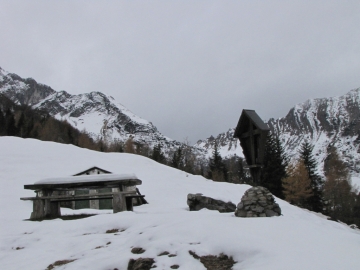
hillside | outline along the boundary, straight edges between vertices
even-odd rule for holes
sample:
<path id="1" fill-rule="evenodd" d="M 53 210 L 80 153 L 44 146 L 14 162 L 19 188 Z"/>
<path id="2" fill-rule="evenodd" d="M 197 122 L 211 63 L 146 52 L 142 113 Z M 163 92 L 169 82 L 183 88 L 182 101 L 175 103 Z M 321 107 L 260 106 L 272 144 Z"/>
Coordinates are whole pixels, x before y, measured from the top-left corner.
<path id="1" fill-rule="evenodd" d="M 358 269 L 360 262 L 359 253 L 360 232 L 340 223 L 326 220 L 323 216 L 295 207 L 280 199 L 276 199 L 282 210 L 283 215 L 279 217 L 242 219 L 235 217 L 233 213 L 219 213 L 215 211 L 204 210 L 197 212 L 188 211 L 186 200 L 187 194 L 200 192 L 207 196 L 237 203 L 249 186 L 215 182 L 162 165 L 142 156 L 120 153 L 102 153 L 79 148 L 74 146 L 12 137 L 0 137 L 0 163 L 1 199 L 0 218 L 0 259 L 2 269 L 45 269 L 57 260 L 76 260 L 68 264 L 54 269 L 126 269 L 130 258 L 149 257 L 154 259 L 158 269 L 170 269 L 170 265 L 179 265 L 181 269 L 205 269 L 203 265 L 189 254 L 190 249 L 200 255 L 217 255 L 224 253 L 238 261 L 232 269 Z M 32 211 L 32 204 L 28 201 L 20 201 L 18 197 L 33 196 L 33 192 L 23 189 L 23 184 L 30 184 L 41 179 L 59 176 L 68 176 L 95 165 L 115 173 L 134 173 L 144 182 L 139 188 L 150 204 L 136 207 L 134 212 L 123 212 L 110 215 L 109 211 L 89 210 L 61 210 L 67 214 L 96 212 L 100 214 L 84 219 L 65 221 L 59 219 L 36 222 L 25 221 Z M 141 247 L 146 250 L 142 255 L 135 255 L 130 252 L 132 247 Z M 164 250 L 176 255 L 175 257 L 157 256 Z M 111 229 L 119 229 L 119 233 L 111 234 L 105 233 Z"/>

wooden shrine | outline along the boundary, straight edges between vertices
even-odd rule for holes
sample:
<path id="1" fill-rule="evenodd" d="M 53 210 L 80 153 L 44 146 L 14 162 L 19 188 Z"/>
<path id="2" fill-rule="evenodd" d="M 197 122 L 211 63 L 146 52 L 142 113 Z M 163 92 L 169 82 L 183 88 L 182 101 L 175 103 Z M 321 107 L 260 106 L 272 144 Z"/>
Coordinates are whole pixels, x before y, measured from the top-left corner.
<path id="1" fill-rule="evenodd" d="M 259 184 L 261 180 L 261 170 L 264 164 L 264 158 L 266 138 L 269 131 L 268 127 L 258 115 L 254 110 L 243 110 L 234 133 L 234 137 L 239 139 L 247 163 L 250 170 L 251 175 L 255 184 Z"/>

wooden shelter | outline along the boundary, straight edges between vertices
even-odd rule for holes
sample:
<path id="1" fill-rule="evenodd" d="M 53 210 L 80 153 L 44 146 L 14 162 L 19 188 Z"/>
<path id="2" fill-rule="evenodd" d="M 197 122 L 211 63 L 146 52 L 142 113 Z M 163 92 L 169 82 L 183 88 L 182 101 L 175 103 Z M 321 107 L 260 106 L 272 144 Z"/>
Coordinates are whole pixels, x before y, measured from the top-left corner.
<path id="1" fill-rule="evenodd" d="M 80 201 L 64 202 L 60 204 L 64 207 L 69 207 L 73 209 L 82 209 L 86 208 L 97 209 L 112 209 L 112 199 L 104 199 L 102 200 L 86 200 Z M 114 192 L 119 191 L 117 188 L 104 187 L 100 189 L 87 189 L 68 191 L 77 195 L 86 194 L 92 194 L 101 193 Z M 112 174 L 112 172 L 106 170 L 96 166 L 94 166 L 73 175 L 74 176 L 88 175 L 105 174 Z"/>
<path id="2" fill-rule="evenodd" d="M 19 198 L 22 200 L 29 200 L 33 201 L 33 210 L 30 219 L 57 218 L 61 216 L 60 207 L 60 203 L 66 202 L 89 201 L 94 201 L 110 200 L 112 204 L 113 213 L 129 210 L 127 211 L 133 211 L 133 199 L 139 199 L 144 197 L 144 195 L 138 194 L 137 185 L 141 185 L 142 181 L 132 174 L 121 174 L 102 173 L 89 175 L 85 173 L 84 175 L 45 179 L 30 185 L 24 185 L 24 189 L 35 190 L 36 197 Z M 85 194 L 79 194 L 75 191 L 88 190 L 98 190 L 106 188 L 110 192 L 93 192 Z M 131 188 L 129 191 L 130 186 L 136 189 Z"/>
<path id="3" fill-rule="evenodd" d="M 245 158 L 250 170 L 252 178 L 255 183 L 260 183 L 261 175 L 261 169 L 264 163 L 264 158 L 266 138 L 269 131 L 268 127 L 258 115 L 254 110 L 243 110 L 234 133 L 234 137 L 239 139 Z"/>

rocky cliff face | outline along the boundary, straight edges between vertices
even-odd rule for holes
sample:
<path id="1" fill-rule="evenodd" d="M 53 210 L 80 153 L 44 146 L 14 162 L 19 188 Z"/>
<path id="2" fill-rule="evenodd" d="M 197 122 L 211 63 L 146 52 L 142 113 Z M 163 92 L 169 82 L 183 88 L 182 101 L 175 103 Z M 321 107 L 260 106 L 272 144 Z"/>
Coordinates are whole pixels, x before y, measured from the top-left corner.
<path id="1" fill-rule="evenodd" d="M 109 142 L 116 140 L 126 141 L 131 136 L 135 142 L 146 143 L 151 147 L 161 143 L 166 154 L 183 144 L 162 135 L 152 123 L 136 115 L 111 97 L 99 92 L 94 92 L 76 95 L 72 95 L 64 91 L 57 92 L 48 86 L 38 83 L 33 79 L 24 79 L 17 75 L 9 73 L 0 68 L 0 93 L 2 93 L 19 105 L 25 104 L 37 109 L 45 110 L 51 115 L 58 119 L 68 121 L 71 125 L 80 130 L 85 130 L 95 139 L 102 139 Z M 193 148 L 201 156 L 202 149 Z"/>
<path id="2" fill-rule="evenodd" d="M 19 105 L 26 104 L 31 106 L 37 103 L 51 94 L 56 93 L 51 87 L 41 84 L 37 83 L 34 79 L 30 78 L 24 79 L 19 76 L 15 74 L 9 73 L 4 70 L 0 66 L 0 91 L 7 96 L 14 102 Z"/>
<path id="3" fill-rule="evenodd" d="M 206 154 L 206 157 L 211 157 L 214 149 L 215 143 L 218 143 L 218 146 L 220 154 L 225 158 L 230 156 L 235 155 L 242 157 L 243 157 L 242 149 L 240 145 L 239 141 L 237 138 L 233 138 L 235 128 L 230 128 L 227 132 L 221 133 L 215 137 L 211 136 L 208 138 L 204 140 L 200 140 L 194 145 L 197 147 L 203 149 Z"/>
<path id="4" fill-rule="evenodd" d="M 318 159 L 320 174 L 323 167 L 323 162 L 327 155 L 327 149 L 329 145 L 334 145 L 338 150 L 340 154 L 347 164 L 352 173 L 360 173 L 360 88 L 351 91 L 344 95 L 339 97 L 315 99 L 311 99 L 292 108 L 285 117 L 277 119 L 270 119 L 267 123 L 273 133 L 279 136 L 287 154 L 291 158 L 297 158 L 299 149 L 304 140 L 307 140 L 314 145 L 314 156 Z M 203 148 L 210 156 L 216 140 L 219 143 L 222 155 L 227 156 L 232 154 L 236 154 L 242 156 L 242 150 L 238 143 L 233 137 L 234 130 L 233 128 L 225 133 L 219 134 L 216 138 L 212 137 L 197 142 L 197 146 Z"/>
<path id="5" fill-rule="evenodd" d="M 360 173 L 360 105 L 360 88 L 352 90 L 343 96 L 330 98 L 312 99 L 297 105 L 289 111 L 289 112 L 284 118 L 276 119 L 270 119 L 267 124 L 273 132 L 279 136 L 284 146 L 286 151 L 290 157 L 297 157 L 300 146 L 304 140 L 310 141 L 314 146 L 314 155 L 316 156 L 322 168 L 323 162 L 327 155 L 327 149 L 329 145 L 333 145 L 338 149 L 339 153 L 346 162 L 348 166 L 353 173 Z"/>

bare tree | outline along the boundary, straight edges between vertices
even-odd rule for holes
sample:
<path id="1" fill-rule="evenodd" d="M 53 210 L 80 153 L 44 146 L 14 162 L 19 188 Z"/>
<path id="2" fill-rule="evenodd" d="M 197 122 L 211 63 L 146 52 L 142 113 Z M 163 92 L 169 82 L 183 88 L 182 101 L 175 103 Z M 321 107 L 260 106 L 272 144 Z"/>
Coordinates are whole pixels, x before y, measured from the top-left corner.
<path id="1" fill-rule="evenodd" d="M 131 135 L 125 143 L 125 149 L 124 149 L 126 153 L 130 153 L 134 154 L 135 153 L 135 149 L 134 145 L 133 138 Z"/>
<path id="2" fill-rule="evenodd" d="M 283 179 L 283 193 L 285 196 L 285 200 L 295 205 L 302 206 L 304 207 L 306 199 L 312 196 L 311 182 L 304 162 L 301 158 L 296 164 L 290 164 L 287 169 L 287 177 Z"/>

